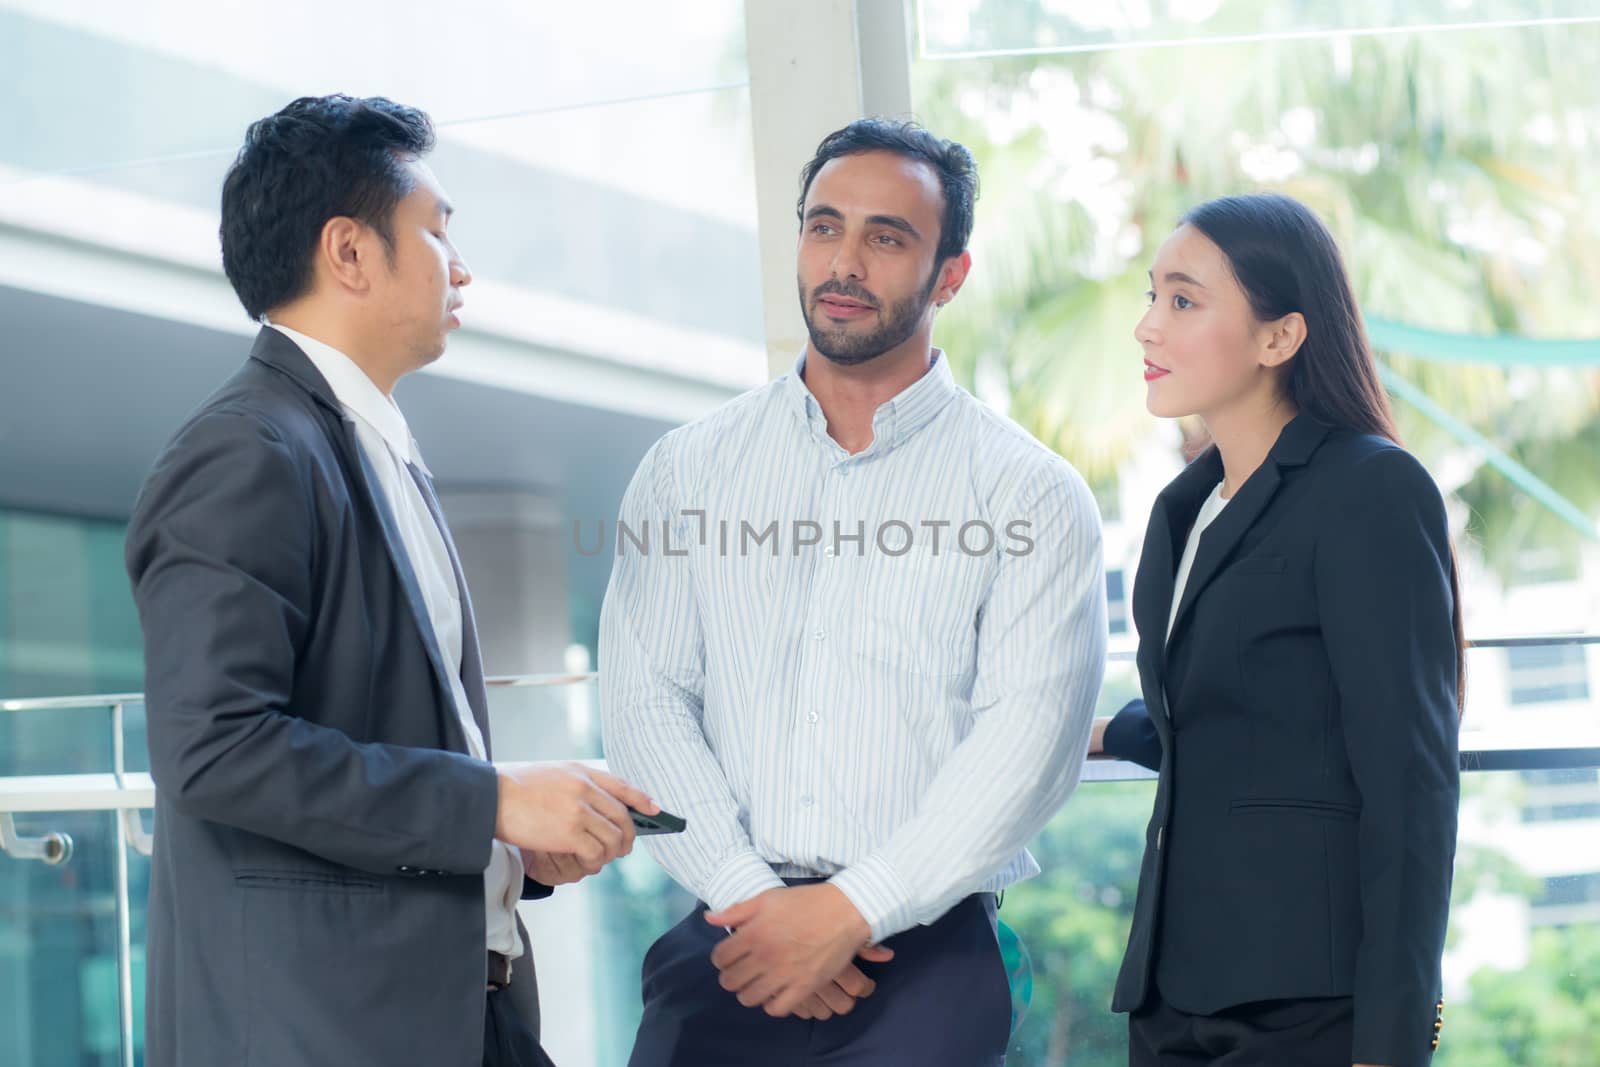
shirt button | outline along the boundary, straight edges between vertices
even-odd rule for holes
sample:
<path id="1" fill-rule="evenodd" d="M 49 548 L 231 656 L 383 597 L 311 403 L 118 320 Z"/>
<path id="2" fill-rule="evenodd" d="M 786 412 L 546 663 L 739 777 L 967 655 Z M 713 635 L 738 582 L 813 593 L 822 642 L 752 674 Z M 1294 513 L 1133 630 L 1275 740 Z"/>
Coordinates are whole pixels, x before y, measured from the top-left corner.
<path id="1" fill-rule="evenodd" d="M 813 636 L 816 640 L 820 641 L 825 639 L 826 634 L 824 630 L 819 628 L 814 632 Z"/>
<path id="2" fill-rule="evenodd" d="M 837 556 L 836 548 L 830 545 L 824 551 L 824 555 L 830 558 Z"/>
<path id="3" fill-rule="evenodd" d="M 802 794 L 799 799 L 802 806 L 808 807 L 813 804 L 813 798 L 811 794 L 807 793 L 808 794 Z"/>
<path id="4" fill-rule="evenodd" d="M 818 722 L 820 717 L 816 711 L 812 711 L 807 714 L 806 719 L 808 723 L 814 724 Z"/>

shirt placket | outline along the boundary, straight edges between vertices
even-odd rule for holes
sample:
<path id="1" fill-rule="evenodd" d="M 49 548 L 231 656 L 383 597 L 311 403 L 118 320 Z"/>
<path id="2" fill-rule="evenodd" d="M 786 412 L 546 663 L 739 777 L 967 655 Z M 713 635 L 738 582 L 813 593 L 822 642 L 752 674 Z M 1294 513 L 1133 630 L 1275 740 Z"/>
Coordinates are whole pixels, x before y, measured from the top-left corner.
<path id="1" fill-rule="evenodd" d="M 859 457 L 852 457 L 828 436 L 819 415 L 812 422 L 813 444 L 826 450 L 815 515 L 798 517 L 815 521 L 822 531 L 819 543 L 802 550 L 811 556 L 806 571 L 804 648 L 798 679 L 799 685 L 790 706 L 791 728 L 801 774 L 792 789 L 792 802 L 797 805 L 806 855 L 818 855 L 827 836 L 824 829 L 830 804 L 824 788 L 827 779 L 824 764 L 832 715 L 838 711 L 823 704 L 837 671 L 843 633 L 836 632 L 839 620 L 837 608 L 843 590 L 839 556 L 845 549 L 835 539 L 835 523 L 847 537 L 853 535 L 853 487 L 858 480 Z"/>

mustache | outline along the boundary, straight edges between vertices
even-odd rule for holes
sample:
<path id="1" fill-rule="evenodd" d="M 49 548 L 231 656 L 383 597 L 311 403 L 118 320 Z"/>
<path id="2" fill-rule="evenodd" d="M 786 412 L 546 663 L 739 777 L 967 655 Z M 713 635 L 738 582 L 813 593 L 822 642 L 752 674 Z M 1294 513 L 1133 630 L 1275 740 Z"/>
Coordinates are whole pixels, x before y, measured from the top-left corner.
<path id="1" fill-rule="evenodd" d="M 812 293 L 813 304 L 823 296 L 831 294 L 838 295 L 863 302 L 876 309 L 880 307 L 880 303 L 874 295 L 865 289 L 857 285 L 843 283 L 833 278 L 814 289 Z"/>

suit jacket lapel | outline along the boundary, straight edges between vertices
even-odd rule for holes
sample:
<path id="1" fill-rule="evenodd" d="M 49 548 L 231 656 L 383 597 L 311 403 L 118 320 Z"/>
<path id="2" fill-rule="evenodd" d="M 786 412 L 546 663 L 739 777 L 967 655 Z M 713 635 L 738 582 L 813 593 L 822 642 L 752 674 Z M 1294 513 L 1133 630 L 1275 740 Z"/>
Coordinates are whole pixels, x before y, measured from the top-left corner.
<path id="1" fill-rule="evenodd" d="M 1286 425 L 1261 465 L 1244 483 L 1201 537 L 1167 646 L 1175 645 L 1196 600 L 1230 560 L 1241 539 L 1256 524 L 1282 485 L 1284 469 L 1303 465 L 1328 433 L 1328 428 L 1300 415 Z M 1218 456 L 1217 471 L 1221 478 L 1221 464 Z M 1193 520 L 1191 513 L 1184 537 Z"/>
<path id="2" fill-rule="evenodd" d="M 1168 642 L 1168 648 L 1176 640 L 1196 599 L 1217 575 L 1239 541 L 1259 517 L 1279 488 L 1281 476 L 1276 465 L 1268 459 L 1255 471 L 1201 536 Z"/>
<path id="3" fill-rule="evenodd" d="M 426 604 L 391 508 L 369 459 L 356 436 L 354 425 L 347 417 L 344 421 L 346 444 L 358 461 L 362 487 L 379 517 L 384 543 L 401 584 L 405 599 L 411 610 L 425 649 L 435 673 L 446 710 L 453 700 L 453 688 L 450 683 L 450 672 L 445 663 Z M 454 712 L 442 715 L 451 750 L 466 753 L 471 750 L 458 716 Z"/>
<path id="4" fill-rule="evenodd" d="M 422 593 L 391 508 L 350 419 L 326 380 L 296 343 L 274 328 L 262 327 L 251 350 L 251 357 L 286 375 L 337 418 L 341 432 L 331 434 L 335 447 L 342 451 L 358 485 L 378 515 L 382 537 L 448 709 L 453 698 L 453 688 Z M 448 547 L 460 591 L 463 614 L 463 660 L 461 677 L 487 749 L 489 743 L 482 671 L 472 613 L 454 549 L 429 487 L 422 493 Z M 464 753 L 471 750 L 458 716 L 453 711 L 442 716 L 449 749 Z"/>
<path id="5" fill-rule="evenodd" d="M 1164 684 L 1167 625 L 1174 593 L 1175 572 L 1190 528 L 1203 501 L 1223 474 L 1220 457 L 1213 447 L 1198 457 L 1161 493 L 1153 505 L 1134 587 L 1133 614 L 1140 637 L 1138 661 L 1147 706 L 1157 727 L 1164 732 L 1167 727 Z"/>
<path id="6" fill-rule="evenodd" d="M 446 546 L 457 586 L 462 615 L 462 663 L 461 678 L 472 712 L 480 731 L 488 759 L 492 758 L 485 683 L 471 600 L 460 561 L 430 477 L 415 466 L 407 464 L 407 469 L 415 482 Z"/>
<path id="7" fill-rule="evenodd" d="M 1173 590 L 1173 550 L 1166 504 L 1159 497 L 1153 507 L 1133 589 L 1133 615 L 1140 638 L 1137 653 L 1137 664 L 1148 711 L 1159 732 L 1165 735 L 1168 725 L 1163 684 L 1165 622 Z"/>

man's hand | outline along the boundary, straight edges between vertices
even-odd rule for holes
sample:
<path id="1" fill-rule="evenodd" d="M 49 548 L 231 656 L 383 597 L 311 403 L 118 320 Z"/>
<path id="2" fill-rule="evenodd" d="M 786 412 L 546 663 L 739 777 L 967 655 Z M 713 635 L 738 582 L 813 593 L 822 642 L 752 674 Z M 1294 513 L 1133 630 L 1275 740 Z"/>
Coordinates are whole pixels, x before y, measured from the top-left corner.
<path id="1" fill-rule="evenodd" d="M 836 1015 L 849 1014 L 857 1001 L 871 995 L 875 990 L 875 982 L 851 963 L 830 982 L 824 984 L 823 989 L 795 1010 L 793 1014 L 800 1018 L 824 1021 Z M 894 956 L 893 950 L 877 945 L 866 945 L 857 953 L 858 958 L 878 963 L 886 962 Z"/>
<path id="2" fill-rule="evenodd" d="M 630 852 L 634 841 L 634 830 L 627 806 L 649 815 L 661 810 L 647 795 L 609 774 L 574 763 L 554 764 L 520 764 L 499 766 L 499 804 L 494 837 L 529 852 L 572 856 L 586 874 L 594 874 L 610 862 Z"/>
<path id="3" fill-rule="evenodd" d="M 871 993 L 872 982 L 850 963 L 856 955 L 879 963 L 893 956 L 890 950 L 867 944 L 871 929 L 847 897 L 829 883 L 770 890 L 721 912 L 708 912 L 704 917 L 711 925 L 733 928 L 734 932 L 713 951 L 711 959 L 721 972 L 720 984 L 748 1007 L 760 1007 L 773 1018 L 808 1012 L 813 1019 L 821 1009 L 835 1015 L 837 1005 Z"/>
<path id="4" fill-rule="evenodd" d="M 550 853 L 531 850 L 521 850 L 524 869 L 527 876 L 537 882 L 550 887 L 574 883 L 591 874 L 577 858 L 571 854 Z"/>

